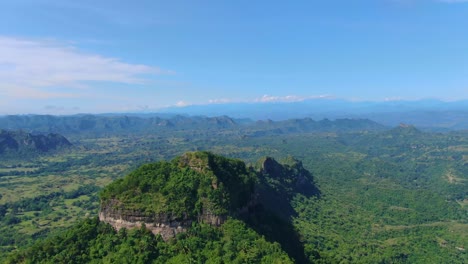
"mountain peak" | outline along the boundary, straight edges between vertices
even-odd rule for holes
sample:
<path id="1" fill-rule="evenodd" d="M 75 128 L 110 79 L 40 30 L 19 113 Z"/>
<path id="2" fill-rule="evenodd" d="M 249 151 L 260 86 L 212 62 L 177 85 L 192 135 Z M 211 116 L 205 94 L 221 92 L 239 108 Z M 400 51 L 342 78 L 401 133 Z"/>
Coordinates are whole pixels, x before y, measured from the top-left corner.
<path id="1" fill-rule="evenodd" d="M 8 153 L 14 155 L 19 153 L 28 155 L 28 154 L 49 152 L 55 150 L 66 148 L 70 147 L 72 145 L 66 138 L 61 135 L 52 133 L 51 134 L 43 135 L 42 134 L 36 135 L 22 131 L 16 131 L 0 130 L 0 153 Z"/>
<path id="2" fill-rule="evenodd" d="M 423 133 L 423 132 L 418 129 L 413 125 L 401 123 L 400 125 L 393 129 L 391 131 L 392 134 L 407 135 L 415 135 Z"/>
<path id="3" fill-rule="evenodd" d="M 117 229 L 145 225 L 155 234 L 161 234 L 164 239 L 170 238 L 190 227 L 193 222 L 202 222 L 214 225 L 220 225 L 226 220 L 228 215 L 236 214 L 242 207 L 247 206 L 253 195 L 255 179 L 255 174 L 247 169 L 244 162 L 219 156 L 208 152 L 189 152 L 177 157 L 170 162 L 163 161 L 144 165 L 122 179 L 115 181 L 104 189 L 101 194 L 101 209 L 99 215 L 101 220 L 111 224 Z"/>

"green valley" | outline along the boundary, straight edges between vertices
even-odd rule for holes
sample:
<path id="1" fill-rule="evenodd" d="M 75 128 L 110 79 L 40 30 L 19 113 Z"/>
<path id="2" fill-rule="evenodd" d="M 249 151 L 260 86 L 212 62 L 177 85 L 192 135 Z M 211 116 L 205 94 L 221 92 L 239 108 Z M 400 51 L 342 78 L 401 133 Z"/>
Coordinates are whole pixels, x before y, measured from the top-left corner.
<path id="1" fill-rule="evenodd" d="M 67 260 L 60 252 L 70 252 L 60 241 L 67 241 L 82 231 L 88 244 L 74 247 L 84 251 L 69 254 L 86 254 L 81 263 L 99 259 L 110 262 L 131 252 L 141 260 L 129 259 L 127 263 L 170 262 L 247 262 L 251 261 L 311 263 L 465 263 L 467 259 L 468 233 L 468 133 L 461 131 L 442 133 L 423 132 L 414 127 L 405 125 L 394 128 L 388 128 L 366 120 L 326 121 L 301 120 L 252 122 L 230 121 L 223 117 L 224 122 L 198 118 L 181 125 L 148 127 L 135 131 L 129 128 L 106 130 L 104 125 L 97 134 L 91 129 L 84 133 L 61 131 L 74 147 L 30 156 L 0 156 L 0 244 L 3 261 L 18 262 L 44 259 Z M 97 218 L 101 201 L 107 197 L 119 198 L 139 206 L 131 208 L 155 213 L 169 210 L 192 217 L 199 214 L 207 198 L 228 220 L 219 227 L 201 222 L 187 228 L 187 232 L 178 234 L 175 240 L 165 241 L 142 228 L 116 232 Z M 228 177 L 244 177 L 225 184 L 225 195 L 211 193 L 209 177 L 203 180 L 198 171 L 187 171 L 176 164 L 185 153 L 202 150 L 236 159 L 235 163 L 228 162 L 221 166 L 237 172 Z M 249 197 L 242 184 L 254 180 L 257 203 L 263 206 L 255 214 L 242 216 L 233 212 L 247 201 L 231 207 L 220 197 Z M 151 174 L 143 173 L 148 169 L 173 171 L 163 181 L 145 182 Z M 152 249 L 143 254 L 136 250 L 137 241 Z M 146 175 L 136 182 L 129 182 L 124 175 Z M 140 193 L 155 189 L 164 191 L 164 196 Z M 269 158 L 273 157 L 269 171 L 261 167 Z M 236 169 L 236 163 L 242 161 L 246 164 Z M 243 250 L 238 247 L 251 248 L 252 252 Z M 52 250 L 44 256 L 46 248 Z"/>

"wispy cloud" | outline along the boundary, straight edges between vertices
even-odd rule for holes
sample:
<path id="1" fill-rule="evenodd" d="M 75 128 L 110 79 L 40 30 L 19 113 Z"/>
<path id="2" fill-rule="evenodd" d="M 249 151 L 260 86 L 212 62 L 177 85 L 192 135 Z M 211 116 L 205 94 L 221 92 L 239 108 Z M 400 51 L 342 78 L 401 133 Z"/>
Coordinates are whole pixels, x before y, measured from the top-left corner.
<path id="1" fill-rule="evenodd" d="M 179 101 L 174 105 L 177 107 L 185 107 L 191 105 L 191 104 L 184 101 Z"/>
<path id="2" fill-rule="evenodd" d="M 329 95 L 309 96 L 299 96 L 295 95 L 279 96 L 275 96 L 265 95 L 261 97 L 254 100 L 256 102 L 261 102 L 265 103 L 270 102 L 298 102 L 307 100 L 311 99 L 315 99 L 328 98 L 333 97 Z"/>
<path id="3" fill-rule="evenodd" d="M 55 114 L 62 114 L 75 113 L 81 110 L 79 109 L 81 108 L 74 106 L 76 107 L 68 107 L 53 105 L 47 105 L 43 107 L 44 113 Z"/>
<path id="4" fill-rule="evenodd" d="M 227 98 L 219 98 L 217 99 L 210 99 L 208 102 L 208 104 L 221 104 L 232 103 L 236 102 L 235 100 Z"/>
<path id="5" fill-rule="evenodd" d="M 305 96 L 289 95 L 283 96 L 279 96 L 263 95 L 262 97 L 250 99 L 246 99 L 242 100 L 230 98 L 221 98 L 211 99 L 206 102 L 191 103 L 184 101 L 178 101 L 174 106 L 179 107 L 183 107 L 193 105 L 200 105 L 219 104 L 242 103 L 264 103 L 287 102 L 299 102 L 307 100 L 320 99 L 331 99 L 336 98 L 332 95 Z"/>
<path id="6" fill-rule="evenodd" d="M 401 97 L 387 97 L 385 98 L 384 99 L 385 102 L 399 101 L 403 101 L 405 99 Z"/>
<path id="7" fill-rule="evenodd" d="M 58 92 L 48 91 L 47 88 L 38 89 L 36 88 L 25 88 L 22 86 L 3 86 L 0 79 L 0 94 L 8 98 L 16 99 L 20 98 L 21 99 L 43 99 L 66 98 L 79 98 L 84 96 L 80 94 L 64 91 Z"/>
<path id="8" fill-rule="evenodd" d="M 144 77 L 151 75 L 166 74 L 171 72 L 147 65 L 126 63 L 116 58 L 106 57 L 96 54 L 83 53 L 75 47 L 59 42 L 48 40 L 31 40 L 0 36 L 0 91 L 8 95 L 17 97 L 44 98 L 73 97 L 72 89 L 82 89 L 86 87 L 85 82 L 107 82 L 131 84 L 143 84 L 148 80 Z M 61 92 L 50 92 L 50 87 L 61 87 Z"/>

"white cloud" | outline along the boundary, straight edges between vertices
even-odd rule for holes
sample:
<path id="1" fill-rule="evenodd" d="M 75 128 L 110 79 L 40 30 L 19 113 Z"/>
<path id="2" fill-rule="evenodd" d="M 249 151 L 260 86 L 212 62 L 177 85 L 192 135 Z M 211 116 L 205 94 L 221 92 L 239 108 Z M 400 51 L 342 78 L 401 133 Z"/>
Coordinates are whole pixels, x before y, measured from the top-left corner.
<path id="1" fill-rule="evenodd" d="M 73 97 L 69 89 L 81 89 L 86 88 L 85 82 L 109 82 L 131 84 L 141 84 L 146 82 L 145 75 L 152 75 L 172 73 L 155 67 L 139 64 L 132 64 L 123 62 L 116 58 L 81 52 L 75 47 L 49 40 L 31 40 L 0 36 L 0 91 L 14 97 L 44 98 Z M 49 87 L 61 87 L 61 92 L 50 92 Z"/>
<path id="2" fill-rule="evenodd" d="M 403 101 L 405 99 L 401 97 L 387 97 L 385 98 L 384 99 L 385 102 L 399 101 Z"/>
<path id="3" fill-rule="evenodd" d="M 298 102 L 311 99 L 316 99 L 327 98 L 331 97 L 330 95 L 310 96 L 298 96 L 294 95 L 280 96 L 275 96 L 265 95 L 261 97 L 254 100 L 256 102 L 261 102 L 265 103 L 270 102 Z"/>
<path id="4" fill-rule="evenodd" d="M 283 102 L 299 102 L 307 100 L 315 99 L 319 99 L 334 98 L 334 96 L 330 95 L 307 96 L 288 95 L 284 96 L 277 96 L 263 95 L 262 97 L 258 98 L 243 100 L 238 100 L 230 98 L 220 98 L 207 100 L 209 101 L 205 103 L 199 103 L 199 105 L 214 104 L 219 104 L 240 103 L 260 103 Z"/>
<path id="5" fill-rule="evenodd" d="M 212 99 L 208 101 L 208 104 L 223 104 L 237 102 L 231 99 L 225 98 L 219 98 L 217 99 Z"/>
<path id="6" fill-rule="evenodd" d="M 251 99 L 241 100 L 230 98 L 223 98 L 211 99 L 207 101 L 203 102 L 189 102 L 181 100 L 176 103 L 176 104 L 164 106 L 158 108 L 161 109 L 168 107 L 176 107 L 197 106 L 201 106 L 206 105 L 217 104 L 224 105 L 222 104 L 241 103 L 263 103 L 286 102 L 299 102 L 307 100 L 320 99 L 335 99 L 336 97 L 332 95 L 307 96 L 289 95 L 285 96 L 276 96 L 264 95 L 263 97 Z"/>
<path id="7" fill-rule="evenodd" d="M 179 101 L 174 105 L 177 107 L 183 107 L 191 105 L 190 104 L 184 101 Z"/>

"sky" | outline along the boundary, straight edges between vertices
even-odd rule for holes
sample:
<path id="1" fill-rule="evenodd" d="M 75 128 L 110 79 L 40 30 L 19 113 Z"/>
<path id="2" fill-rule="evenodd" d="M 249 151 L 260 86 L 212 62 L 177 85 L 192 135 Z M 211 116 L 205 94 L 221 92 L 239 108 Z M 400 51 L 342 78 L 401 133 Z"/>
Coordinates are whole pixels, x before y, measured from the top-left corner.
<path id="1" fill-rule="evenodd" d="M 0 114 L 57 114 L 156 111 L 163 107 L 238 102 L 290 102 L 319 98 L 331 99 L 336 98 L 355 101 L 415 100 L 429 98 L 450 101 L 468 99 L 468 0 L 408 0 L 246 1 L 242 0 L 226 1 L 92 0 L 0 0 Z"/>

